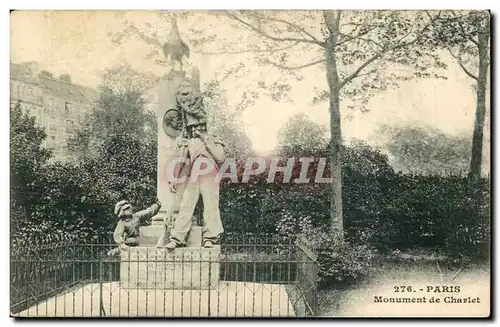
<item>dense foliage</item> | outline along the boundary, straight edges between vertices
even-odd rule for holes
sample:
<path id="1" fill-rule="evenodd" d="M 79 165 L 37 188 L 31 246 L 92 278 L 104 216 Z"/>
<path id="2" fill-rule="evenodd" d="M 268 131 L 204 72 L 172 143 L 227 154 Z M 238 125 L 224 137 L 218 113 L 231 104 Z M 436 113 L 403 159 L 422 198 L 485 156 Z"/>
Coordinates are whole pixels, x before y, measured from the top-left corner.
<path id="1" fill-rule="evenodd" d="M 449 135 L 444 133 L 438 129 L 431 126 L 411 124 L 412 125 L 401 125 L 395 126 L 383 125 L 378 129 L 377 134 L 387 150 L 390 154 L 390 162 L 394 169 L 405 173 L 423 175 L 441 174 L 442 175 L 467 175 L 470 163 L 471 155 L 471 136 L 466 133 L 455 135 Z"/>
<path id="2" fill-rule="evenodd" d="M 283 173 L 278 173 L 274 183 L 267 183 L 269 169 L 252 178 L 249 183 L 223 183 L 220 196 L 221 214 L 226 232 L 277 233 L 289 239 L 303 235 L 316 249 L 320 266 L 319 274 L 321 286 L 326 287 L 355 281 L 366 275 L 377 252 L 427 247 L 445 253 L 451 258 L 463 261 L 488 255 L 490 229 L 489 186 L 485 183 L 471 191 L 464 176 L 412 175 L 394 172 L 383 152 L 362 142 L 352 142 L 342 148 L 342 178 L 345 236 L 329 229 L 329 218 L 331 191 L 331 183 L 282 183 Z M 82 156 L 78 162 L 69 164 L 47 163 L 49 154 L 42 146 L 45 133 L 36 127 L 33 119 L 17 106 L 11 109 L 11 179 L 12 185 L 11 208 L 13 245 L 19 247 L 57 241 L 107 241 L 116 221 L 112 211 L 115 202 L 125 197 L 141 210 L 156 198 L 156 141 L 142 137 L 143 129 L 111 124 L 116 119 L 108 116 L 109 125 L 94 118 L 95 126 L 90 124 L 85 127 L 96 130 L 91 156 Z M 139 115 L 144 108 L 139 93 L 117 93 L 110 91 L 102 99 L 94 114 L 103 117 L 109 103 L 134 106 Z M 295 151 L 293 140 L 283 149 L 288 156 L 306 149 L 299 137 Z M 328 157 L 328 144 L 309 155 L 317 157 Z M 313 180 L 319 167 L 318 160 L 310 164 L 308 177 Z M 292 179 L 298 178 L 301 164 L 297 162 L 292 172 Z M 239 181 L 245 164 L 237 162 Z M 330 176 L 327 164 L 323 176 Z"/>
<path id="3" fill-rule="evenodd" d="M 50 157 L 50 151 L 42 147 L 42 144 L 46 138 L 44 130 L 36 126 L 35 118 L 31 116 L 29 112 L 23 112 L 20 103 L 11 104 L 10 117 L 10 164 L 11 204 L 11 209 L 16 210 L 21 210 L 30 206 L 37 197 L 34 191 L 34 182 L 39 178 L 41 169 L 47 162 Z"/>
<path id="4" fill-rule="evenodd" d="M 369 243 L 358 243 L 350 241 L 343 234 L 343 232 L 336 229 L 331 230 L 328 228 L 323 227 L 321 228 L 310 228 L 303 234 L 307 239 L 309 244 L 316 252 L 319 269 L 318 274 L 318 288 L 336 288 L 348 285 L 356 282 L 367 276 L 372 272 L 373 264 L 376 258 L 377 252 Z"/>

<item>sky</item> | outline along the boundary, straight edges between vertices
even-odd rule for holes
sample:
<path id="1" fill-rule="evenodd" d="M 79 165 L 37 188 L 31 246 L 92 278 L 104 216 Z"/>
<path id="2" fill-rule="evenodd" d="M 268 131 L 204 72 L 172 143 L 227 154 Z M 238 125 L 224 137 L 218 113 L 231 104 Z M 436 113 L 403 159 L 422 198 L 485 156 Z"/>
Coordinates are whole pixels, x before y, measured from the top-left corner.
<path id="1" fill-rule="evenodd" d="M 120 45 L 112 44 L 110 35 L 123 29 L 124 17 L 158 34 L 166 39 L 170 26 L 151 11 L 124 12 L 120 15 L 112 11 L 20 11 L 11 13 L 11 62 L 38 61 L 44 69 L 52 71 L 56 75 L 69 72 L 74 82 L 94 87 L 99 83 L 101 71 L 119 63 L 127 63 L 139 71 L 148 71 L 160 76 L 167 72 L 167 68 L 145 58 L 151 48 L 137 40 L 131 40 Z M 379 124 L 428 124 L 454 136 L 463 133 L 472 134 L 475 106 L 475 97 L 471 87 L 471 81 L 451 58 L 443 57 L 444 61 L 450 65 L 445 74 L 447 80 L 430 79 L 413 81 L 401 84 L 399 88 L 381 92 L 371 99 L 368 105 L 369 113 L 342 111 L 342 132 L 345 139 L 358 138 L 374 144 L 377 138 L 375 132 Z M 326 78 L 322 67 L 318 66 L 304 71 L 304 80 L 293 82 L 290 97 L 294 102 L 275 102 L 263 96 L 252 106 L 246 109 L 242 117 L 246 131 L 256 151 L 265 153 L 275 148 L 278 129 L 292 116 L 299 113 L 305 113 L 315 122 L 326 125 L 330 119 L 327 104 L 312 105 L 313 88 L 326 88 Z M 200 68 L 202 81 L 213 79 L 220 70 L 237 64 L 251 54 L 235 55 L 205 55 L 191 52 L 190 62 Z M 267 67 L 254 66 L 246 71 L 245 75 L 227 79 L 222 86 L 229 92 L 229 105 L 237 105 L 247 81 L 275 76 L 277 72 Z M 222 21 L 206 16 L 200 28 L 217 32 L 217 38 L 236 38 L 244 43 L 246 35 L 236 33 Z M 180 21 L 179 26 L 182 35 L 188 33 Z M 212 48 L 205 51 L 217 50 Z"/>

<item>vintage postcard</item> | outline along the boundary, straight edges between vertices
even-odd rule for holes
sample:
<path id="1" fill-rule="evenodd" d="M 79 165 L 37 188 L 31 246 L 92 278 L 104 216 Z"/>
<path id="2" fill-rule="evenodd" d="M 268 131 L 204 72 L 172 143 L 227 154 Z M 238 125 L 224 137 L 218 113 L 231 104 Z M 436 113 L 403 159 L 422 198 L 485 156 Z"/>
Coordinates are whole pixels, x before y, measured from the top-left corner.
<path id="1" fill-rule="evenodd" d="M 490 84 L 491 12 L 463 10 L 328 10 L 112 11 L 16 10 L 11 12 L 10 103 L 10 316 L 21 318 L 73 317 L 308 317 L 312 318 L 435 317 L 487 318 L 491 315 Z"/>

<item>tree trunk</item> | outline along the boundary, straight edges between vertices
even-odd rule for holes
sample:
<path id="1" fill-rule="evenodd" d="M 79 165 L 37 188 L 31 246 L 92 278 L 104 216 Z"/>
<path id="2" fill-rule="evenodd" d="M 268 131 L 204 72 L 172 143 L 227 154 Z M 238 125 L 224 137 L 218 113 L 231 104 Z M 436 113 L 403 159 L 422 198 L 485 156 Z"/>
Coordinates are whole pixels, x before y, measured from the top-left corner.
<path id="1" fill-rule="evenodd" d="M 330 207 L 331 213 L 330 211 L 332 226 L 333 228 L 341 230 L 343 229 L 343 217 L 342 194 L 342 176 L 341 172 L 342 168 L 341 155 L 341 127 L 339 105 L 339 97 L 338 91 L 330 94 L 330 105 L 329 103 L 330 119 L 331 145 L 330 154 L 330 166 L 332 182 L 332 195 Z"/>
<path id="2" fill-rule="evenodd" d="M 486 23 L 480 22 L 478 37 L 479 67 L 479 72 L 477 78 L 477 86 L 476 90 L 477 94 L 477 98 L 472 147 L 469 175 L 469 184 L 474 187 L 481 177 L 481 170 L 483 147 L 483 138 L 486 107 L 486 95 L 487 77 L 489 65 L 489 40 L 490 30 L 489 17 L 488 15 Z"/>
<path id="3" fill-rule="evenodd" d="M 340 13 L 336 18 L 332 19 L 329 27 L 331 35 L 326 41 L 325 52 L 326 70 L 330 96 L 329 106 L 330 118 L 331 145 L 330 150 L 330 166 L 332 182 L 332 194 L 330 207 L 331 227 L 338 230 L 343 230 L 342 189 L 341 162 L 341 128 L 339 92 L 339 79 L 336 60 L 335 48 L 337 41 Z M 329 17 L 333 18 L 333 14 Z"/>

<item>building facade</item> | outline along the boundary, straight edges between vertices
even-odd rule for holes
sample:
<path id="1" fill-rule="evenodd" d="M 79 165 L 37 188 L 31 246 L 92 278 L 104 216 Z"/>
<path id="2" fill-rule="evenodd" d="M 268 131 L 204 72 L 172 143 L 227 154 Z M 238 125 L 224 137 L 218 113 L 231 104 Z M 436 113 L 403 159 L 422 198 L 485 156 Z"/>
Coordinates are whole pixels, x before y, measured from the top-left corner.
<path id="1" fill-rule="evenodd" d="M 99 92 L 94 89 L 72 83 L 70 75 L 63 74 L 56 78 L 49 72 L 40 70 L 37 62 L 19 63 L 10 63 L 10 85 L 11 91 L 10 96 L 11 104 L 20 102 L 22 109 L 30 112 L 35 118 L 38 125 L 45 129 L 47 136 L 44 146 L 52 150 L 55 161 L 69 161 L 74 159 L 68 146 L 69 139 L 75 135 L 76 129 L 92 111 L 93 105 L 99 96 Z"/>

